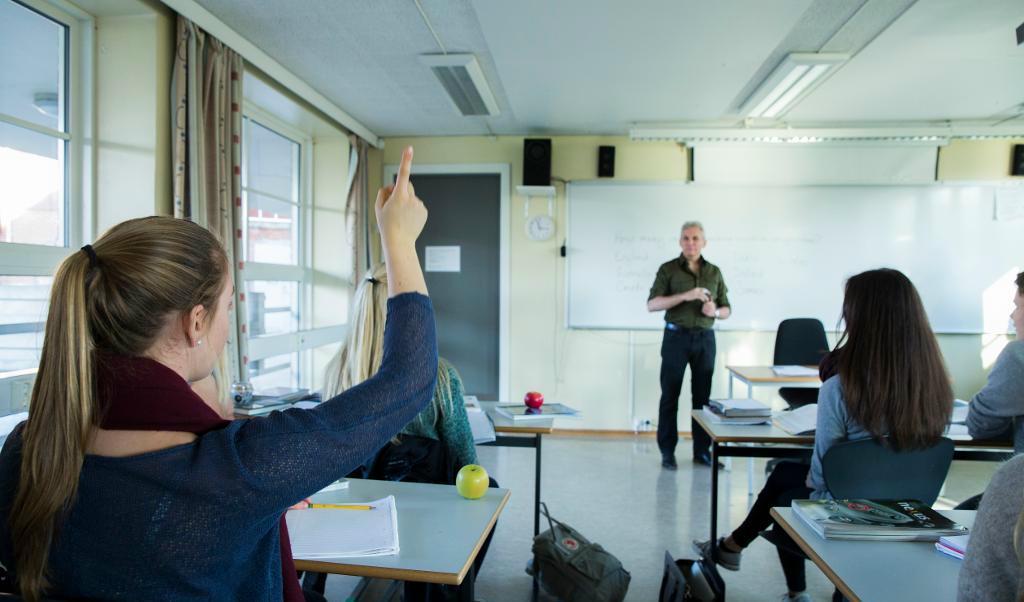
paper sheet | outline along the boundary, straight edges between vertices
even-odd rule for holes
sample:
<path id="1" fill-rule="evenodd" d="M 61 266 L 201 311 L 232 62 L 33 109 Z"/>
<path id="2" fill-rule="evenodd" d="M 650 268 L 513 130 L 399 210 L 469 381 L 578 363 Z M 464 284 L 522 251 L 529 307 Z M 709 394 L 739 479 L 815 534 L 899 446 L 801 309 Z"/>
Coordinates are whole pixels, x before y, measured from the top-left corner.
<path id="1" fill-rule="evenodd" d="M 372 502 L 344 502 L 349 503 L 365 503 L 372 506 L 372 510 L 312 509 L 288 510 L 286 517 L 293 555 L 297 559 L 319 559 L 389 555 L 399 553 L 399 540 L 396 505 L 394 495 Z"/>
<path id="2" fill-rule="evenodd" d="M 816 430 L 817 404 L 808 404 L 794 410 L 774 413 L 773 421 L 776 425 L 792 435 L 798 435 L 813 434 Z"/>
<path id="3" fill-rule="evenodd" d="M 797 365 L 781 365 L 777 366 L 773 366 L 773 371 L 776 376 L 785 377 L 817 376 L 819 372 L 817 368 L 813 368 Z"/>
<path id="4" fill-rule="evenodd" d="M 467 407 L 466 410 L 475 444 L 488 443 L 496 440 L 496 434 L 492 423 L 486 412 L 479 408 Z"/>

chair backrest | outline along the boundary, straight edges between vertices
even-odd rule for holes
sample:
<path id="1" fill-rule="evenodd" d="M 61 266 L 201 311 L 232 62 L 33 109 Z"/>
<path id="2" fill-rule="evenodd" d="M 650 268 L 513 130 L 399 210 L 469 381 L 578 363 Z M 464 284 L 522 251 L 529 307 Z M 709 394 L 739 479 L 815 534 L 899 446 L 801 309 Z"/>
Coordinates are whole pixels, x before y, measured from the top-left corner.
<path id="1" fill-rule="evenodd" d="M 822 468 L 826 486 L 835 499 L 914 499 L 930 506 L 936 500 L 946 477 L 953 458 L 954 442 L 947 438 L 941 438 L 933 447 L 922 450 L 895 451 L 885 443 L 870 439 L 866 439 L 841 443 L 830 448 L 823 457 Z"/>
<path id="2" fill-rule="evenodd" d="M 812 318 L 794 318 L 783 320 L 778 327 L 775 345 L 773 364 L 778 365 L 817 365 L 829 350 L 824 327 L 820 320 Z"/>

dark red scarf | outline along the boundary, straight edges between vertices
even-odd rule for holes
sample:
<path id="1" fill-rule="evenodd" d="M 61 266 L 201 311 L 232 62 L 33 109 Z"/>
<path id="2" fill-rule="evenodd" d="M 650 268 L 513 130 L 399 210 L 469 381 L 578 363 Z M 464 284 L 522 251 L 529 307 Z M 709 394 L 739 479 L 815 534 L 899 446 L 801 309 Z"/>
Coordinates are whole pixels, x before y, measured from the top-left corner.
<path id="1" fill-rule="evenodd" d="M 187 432 L 199 435 L 230 424 L 204 402 L 177 373 L 156 361 L 144 358 L 132 358 L 109 354 L 97 354 L 97 390 L 101 417 L 100 428 L 112 430 L 153 430 Z M 303 602 L 304 598 L 297 578 L 285 519 L 283 514 L 280 521 L 280 548 L 284 601 L 289 602 Z"/>

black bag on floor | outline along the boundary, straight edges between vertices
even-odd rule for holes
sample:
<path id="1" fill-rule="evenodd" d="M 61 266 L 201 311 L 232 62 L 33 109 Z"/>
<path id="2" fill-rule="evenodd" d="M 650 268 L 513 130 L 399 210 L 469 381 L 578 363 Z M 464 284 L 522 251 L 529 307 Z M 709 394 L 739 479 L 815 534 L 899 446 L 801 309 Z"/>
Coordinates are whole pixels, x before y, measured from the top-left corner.
<path id="1" fill-rule="evenodd" d="M 532 548 L 535 557 L 527 569 L 528 573 L 536 576 L 545 591 L 563 602 L 619 602 L 624 599 L 630 582 L 630 574 L 622 566 L 621 562 L 598 544 L 589 541 L 573 528 L 551 517 L 545 504 L 541 504 L 543 514 L 549 520 L 550 529 L 535 536 Z"/>
<path id="2" fill-rule="evenodd" d="M 664 572 L 659 595 L 659 602 L 725 602 L 725 585 L 713 562 L 706 561 L 702 559 L 684 559 L 674 560 L 666 550 Z"/>

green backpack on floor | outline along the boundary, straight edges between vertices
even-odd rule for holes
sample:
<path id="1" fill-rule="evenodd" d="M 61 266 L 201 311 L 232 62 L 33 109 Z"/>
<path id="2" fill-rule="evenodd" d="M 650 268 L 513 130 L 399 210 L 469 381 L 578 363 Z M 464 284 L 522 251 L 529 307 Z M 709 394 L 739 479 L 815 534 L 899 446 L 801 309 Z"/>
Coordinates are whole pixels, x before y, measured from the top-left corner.
<path id="1" fill-rule="evenodd" d="M 534 557 L 527 567 L 527 573 L 535 576 L 547 593 L 564 602 L 621 602 L 625 597 L 631 577 L 618 559 L 599 545 L 588 540 L 572 527 L 550 517 L 546 504 L 541 504 L 543 513 L 548 520 L 550 529 L 535 536 L 532 548 Z"/>

